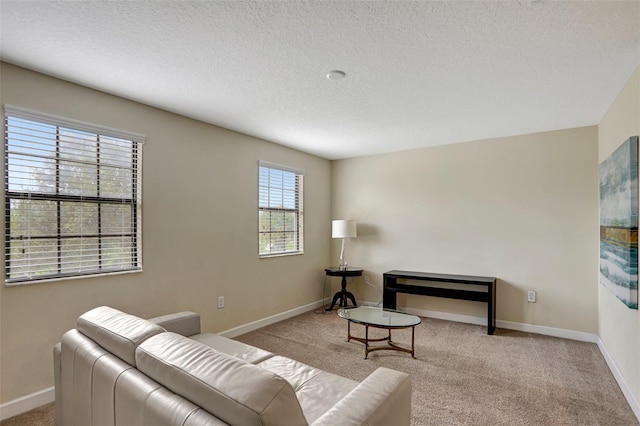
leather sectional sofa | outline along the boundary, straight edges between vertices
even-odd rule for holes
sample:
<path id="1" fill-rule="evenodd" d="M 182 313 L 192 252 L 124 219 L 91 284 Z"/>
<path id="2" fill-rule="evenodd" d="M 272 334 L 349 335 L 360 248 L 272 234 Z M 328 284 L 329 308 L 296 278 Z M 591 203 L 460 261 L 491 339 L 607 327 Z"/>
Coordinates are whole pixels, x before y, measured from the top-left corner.
<path id="1" fill-rule="evenodd" d="M 408 374 L 380 367 L 359 383 L 215 334 L 200 332 L 200 316 L 192 312 L 183 312 L 145 320 L 109 307 L 98 307 L 80 316 L 77 321 L 77 328 L 66 332 L 54 350 L 56 417 L 57 425 L 243 425 L 410 425 L 411 384 Z"/>

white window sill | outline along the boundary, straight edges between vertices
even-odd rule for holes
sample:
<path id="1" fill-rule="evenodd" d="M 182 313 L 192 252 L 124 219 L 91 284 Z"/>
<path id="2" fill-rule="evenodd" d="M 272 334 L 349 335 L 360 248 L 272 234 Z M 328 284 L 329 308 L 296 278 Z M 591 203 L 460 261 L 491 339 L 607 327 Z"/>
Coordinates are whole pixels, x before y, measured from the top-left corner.
<path id="1" fill-rule="evenodd" d="M 283 253 L 267 254 L 263 254 L 259 255 L 260 260 L 261 259 L 277 257 L 292 256 L 298 255 L 302 255 L 305 253 L 302 251 L 299 251 L 295 252 L 287 252 Z"/>
<path id="2" fill-rule="evenodd" d="M 5 287 L 16 287 L 20 286 L 54 282 L 71 280 L 92 278 L 95 277 L 100 277 L 136 273 L 140 273 L 144 271 L 141 269 L 137 269 L 135 270 L 116 271 L 107 273 L 91 274 L 74 276 L 53 278 L 38 280 L 27 281 L 13 282 L 7 282 L 5 279 Z"/>

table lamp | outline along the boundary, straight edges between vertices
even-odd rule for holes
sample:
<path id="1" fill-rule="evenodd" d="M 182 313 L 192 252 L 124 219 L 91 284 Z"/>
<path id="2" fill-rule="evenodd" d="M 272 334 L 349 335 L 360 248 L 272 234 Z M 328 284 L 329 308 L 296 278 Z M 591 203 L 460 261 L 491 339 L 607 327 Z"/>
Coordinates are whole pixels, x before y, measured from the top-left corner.
<path id="1" fill-rule="evenodd" d="M 341 270 L 347 270 L 347 263 L 344 255 L 345 247 L 345 238 L 353 238 L 357 236 L 356 226 L 356 222 L 352 220 L 332 220 L 332 238 L 342 238 L 341 247 L 341 251 L 339 261 L 339 266 Z"/>

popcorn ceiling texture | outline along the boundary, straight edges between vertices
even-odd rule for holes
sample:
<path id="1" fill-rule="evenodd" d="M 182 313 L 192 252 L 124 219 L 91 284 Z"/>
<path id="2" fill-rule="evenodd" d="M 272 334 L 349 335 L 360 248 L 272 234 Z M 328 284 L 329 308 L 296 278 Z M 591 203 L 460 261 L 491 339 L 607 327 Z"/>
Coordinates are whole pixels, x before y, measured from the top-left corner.
<path id="1" fill-rule="evenodd" d="M 640 60 L 640 2 L 480 1 L 476 2 L 382 1 L 344 1 L 332 2 L 181 1 L 177 2 L 136 1 L 128 2 L 30 2 L 4 1 L 0 4 L 1 60 L 331 159 L 351 157 L 435 145 L 597 124 Z M 326 79 L 326 72 L 335 69 L 346 71 L 348 77 L 337 82 Z"/>

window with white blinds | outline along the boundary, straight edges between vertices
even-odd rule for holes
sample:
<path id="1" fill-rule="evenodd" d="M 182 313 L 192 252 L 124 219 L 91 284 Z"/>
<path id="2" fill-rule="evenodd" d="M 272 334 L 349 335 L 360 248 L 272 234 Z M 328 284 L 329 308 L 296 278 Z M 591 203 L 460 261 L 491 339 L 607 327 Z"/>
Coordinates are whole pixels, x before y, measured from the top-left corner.
<path id="1" fill-rule="evenodd" d="M 138 270 L 142 269 L 141 236 L 141 150 L 144 136 L 5 105 L 5 282 L 18 284 L 42 280 Z"/>
<path id="2" fill-rule="evenodd" d="M 259 166 L 259 256 L 267 256 L 289 254 L 303 253 L 303 185 L 304 171 L 293 169 L 260 161 Z"/>

